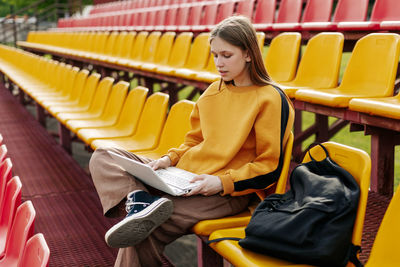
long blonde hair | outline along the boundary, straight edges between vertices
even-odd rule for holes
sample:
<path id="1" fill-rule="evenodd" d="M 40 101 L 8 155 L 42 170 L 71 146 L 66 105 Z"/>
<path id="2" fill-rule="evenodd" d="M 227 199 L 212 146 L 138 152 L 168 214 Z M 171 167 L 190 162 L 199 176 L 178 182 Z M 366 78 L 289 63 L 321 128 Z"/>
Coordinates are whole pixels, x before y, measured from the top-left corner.
<path id="1" fill-rule="evenodd" d="M 261 52 L 257 40 L 256 32 L 249 19 L 243 16 L 233 16 L 225 19 L 218 24 L 212 31 L 210 35 L 210 44 L 215 37 L 218 37 L 231 44 L 242 49 L 243 51 L 247 51 L 252 61 L 246 63 L 246 67 L 250 76 L 252 83 L 260 86 L 273 84 L 268 74 L 264 65 Z"/>

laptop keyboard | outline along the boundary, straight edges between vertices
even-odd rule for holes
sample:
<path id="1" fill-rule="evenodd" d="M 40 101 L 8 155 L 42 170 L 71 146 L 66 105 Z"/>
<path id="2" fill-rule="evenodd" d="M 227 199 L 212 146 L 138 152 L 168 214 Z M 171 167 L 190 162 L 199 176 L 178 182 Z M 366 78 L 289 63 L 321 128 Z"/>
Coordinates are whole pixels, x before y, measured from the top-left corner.
<path id="1" fill-rule="evenodd" d="M 159 169 L 154 171 L 168 184 L 178 188 L 185 189 L 189 187 L 193 187 L 194 184 L 189 181 L 196 175 L 190 173 L 182 175 L 178 175 L 169 171 L 165 169 Z"/>

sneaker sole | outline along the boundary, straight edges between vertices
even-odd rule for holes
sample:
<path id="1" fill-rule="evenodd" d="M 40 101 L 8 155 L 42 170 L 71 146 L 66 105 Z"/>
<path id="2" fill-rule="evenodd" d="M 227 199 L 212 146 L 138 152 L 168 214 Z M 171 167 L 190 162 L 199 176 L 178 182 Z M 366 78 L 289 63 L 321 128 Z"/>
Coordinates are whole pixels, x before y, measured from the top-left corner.
<path id="1" fill-rule="evenodd" d="M 123 248 L 137 245 L 149 236 L 151 232 L 167 220 L 171 215 L 173 211 L 173 204 L 171 200 L 163 198 L 156 201 L 144 210 L 136 214 L 129 216 L 108 230 L 105 236 L 105 241 L 110 247 L 117 248 Z"/>

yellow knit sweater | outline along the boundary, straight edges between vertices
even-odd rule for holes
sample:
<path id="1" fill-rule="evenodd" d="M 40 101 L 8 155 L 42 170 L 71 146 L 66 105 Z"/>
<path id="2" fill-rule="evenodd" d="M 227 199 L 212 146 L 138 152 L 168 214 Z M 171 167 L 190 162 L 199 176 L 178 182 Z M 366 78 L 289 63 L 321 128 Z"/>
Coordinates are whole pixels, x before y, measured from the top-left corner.
<path id="1" fill-rule="evenodd" d="M 218 81 L 213 83 L 200 97 L 191 115 L 191 129 L 186 136 L 183 144 L 178 148 L 170 149 L 168 152 L 172 165 L 199 174 L 207 174 L 219 176 L 222 182 L 223 188 L 222 194 L 240 195 L 247 194 L 256 190 L 265 188 L 278 179 L 280 174 L 279 160 L 293 124 L 294 118 L 294 113 L 291 103 L 283 93 L 272 86 L 258 86 L 238 87 L 222 82 Z"/>

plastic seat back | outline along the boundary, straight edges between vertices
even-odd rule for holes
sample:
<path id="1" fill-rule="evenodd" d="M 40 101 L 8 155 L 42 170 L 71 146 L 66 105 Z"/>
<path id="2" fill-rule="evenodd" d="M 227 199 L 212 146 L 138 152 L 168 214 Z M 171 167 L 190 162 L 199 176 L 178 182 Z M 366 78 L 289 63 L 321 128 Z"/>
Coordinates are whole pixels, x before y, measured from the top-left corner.
<path id="1" fill-rule="evenodd" d="M 8 158 L 1 163 L 0 164 L 0 207 L 3 202 L 5 191 L 6 186 L 9 180 L 11 180 L 12 176 L 12 163 L 10 159 Z"/>
<path id="2" fill-rule="evenodd" d="M 112 32 L 108 37 L 106 41 L 104 52 L 103 54 L 108 55 L 112 55 L 113 53 L 113 51 L 117 37 L 120 34 L 117 32 Z"/>
<path id="3" fill-rule="evenodd" d="M 263 32 L 256 32 L 257 41 L 260 49 L 261 53 L 263 53 L 264 44 L 265 40 L 265 33 Z"/>
<path id="4" fill-rule="evenodd" d="M 343 34 L 339 33 L 329 33 L 327 32 L 318 34 L 309 40 L 299 64 L 296 76 L 291 85 L 298 87 L 325 88 L 331 88 L 337 86 L 344 39 Z"/>
<path id="5" fill-rule="evenodd" d="M 130 57 L 130 59 L 135 60 L 140 60 L 142 56 L 143 51 L 146 39 L 147 39 L 149 33 L 147 32 L 141 32 L 136 36 L 135 41 L 131 50 Z"/>
<path id="6" fill-rule="evenodd" d="M 190 51 L 188 58 L 184 67 L 189 69 L 198 70 L 204 68 L 207 62 L 208 56 L 210 52 L 210 48 L 209 39 L 210 34 L 208 33 L 200 33 L 194 40 L 192 45 Z"/>
<path id="7" fill-rule="evenodd" d="M 157 49 L 159 42 L 160 37 L 162 32 L 154 31 L 147 37 L 143 50 L 144 49 L 141 61 L 146 62 L 150 62 L 154 61 L 155 56 L 155 52 Z"/>
<path id="8" fill-rule="evenodd" d="M 224 2 L 221 2 L 219 5 L 217 14 L 215 24 L 217 24 L 226 18 L 232 16 L 234 11 L 235 6 L 235 2 L 233 1 L 228 1 Z"/>
<path id="9" fill-rule="evenodd" d="M 120 130 L 125 130 L 125 129 L 129 131 L 127 135 L 135 133 L 138 123 L 140 116 L 141 116 L 148 92 L 149 90 L 144 87 L 138 86 L 130 91 L 126 99 L 116 126 L 114 127 Z"/>
<path id="10" fill-rule="evenodd" d="M 102 113 L 105 107 L 105 105 L 107 101 L 110 94 L 114 79 L 110 77 L 105 77 L 99 82 L 92 102 L 87 112 L 96 115 L 96 117 L 99 117 Z"/>
<path id="11" fill-rule="evenodd" d="M 333 18 L 333 22 L 344 22 L 365 21 L 367 16 L 369 0 L 340 0 L 337 5 L 335 11 Z"/>
<path id="12" fill-rule="evenodd" d="M 273 23 L 274 21 L 276 4 L 276 0 L 258 0 L 257 3 L 253 21 L 254 21 L 255 24 L 266 24 Z"/>
<path id="13" fill-rule="evenodd" d="M 186 4 L 182 4 L 178 9 L 177 14 L 177 18 L 175 22 L 175 25 L 179 26 L 188 25 L 189 12 L 190 10 L 190 5 Z"/>
<path id="14" fill-rule="evenodd" d="M 214 61 L 214 57 L 213 54 L 210 54 L 209 59 L 208 58 L 207 64 L 204 70 L 205 71 L 212 73 L 218 74 L 218 72 Z"/>
<path id="15" fill-rule="evenodd" d="M 104 54 L 105 49 L 107 40 L 109 33 L 107 32 L 97 32 L 94 39 L 92 40 L 94 41 L 92 44 L 90 51 L 95 53 L 98 54 Z"/>
<path id="16" fill-rule="evenodd" d="M 75 80 L 70 93 L 70 101 L 78 101 L 82 93 L 83 93 L 85 84 L 88 78 L 89 72 L 88 70 L 82 69 L 76 76 Z"/>
<path id="17" fill-rule="evenodd" d="M 3 137 L 1 133 L 0 136 L 0 146 L 3 142 Z"/>
<path id="18" fill-rule="evenodd" d="M 169 7 L 166 12 L 166 17 L 165 22 L 161 25 L 165 26 L 169 26 L 176 25 L 176 23 L 178 12 L 178 7 L 177 5 L 173 5 Z"/>
<path id="19" fill-rule="evenodd" d="M 186 100 L 181 100 L 172 106 L 169 113 L 162 132 L 161 135 L 159 144 L 155 150 L 158 154 L 162 155 L 166 154 L 169 149 L 173 147 L 179 147 L 183 143 L 186 133 L 191 129 L 190 120 L 190 116 L 194 107 L 194 102 Z"/>
<path id="20" fill-rule="evenodd" d="M 165 32 L 161 37 L 155 54 L 154 63 L 162 65 L 167 64 L 169 56 L 171 52 L 174 43 L 174 39 L 176 35 L 174 32 Z"/>
<path id="21" fill-rule="evenodd" d="M 21 203 L 21 192 L 22 184 L 18 176 L 15 176 L 7 183 L 5 191 L 4 200 L 1 206 L 0 227 L 0 257 L 4 256 L 7 237 L 12 225 L 17 208 Z"/>
<path id="22" fill-rule="evenodd" d="M 120 32 L 117 37 L 115 41 L 114 50 L 113 48 L 112 55 L 114 57 L 120 57 L 122 53 L 123 48 L 126 42 L 127 36 L 127 32 Z"/>
<path id="23" fill-rule="evenodd" d="M 43 234 L 39 233 L 31 237 L 27 242 L 23 253 L 21 258 L 18 262 L 18 267 L 44 267 L 48 266 L 50 254 L 49 248 Z"/>
<path id="24" fill-rule="evenodd" d="M 185 64 L 189 51 L 191 44 L 193 33 L 189 32 L 185 32 L 178 35 L 174 43 L 170 54 L 169 57 L 167 65 L 170 67 L 181 67 Z"/>
<path id="25" fill-rule="evenodd" d="M 391 266 L 400 266 L 400 259 L 397 254 L 398 252 L 398 246 L 400 238 L 400 230 L 399 226 L 400 222 L 400 187 L 398 187 L 390 202 L 388 207 L 382 220 L 373 244 L 369 258 L 365 266 L 368 267 Z"/>
<path id="26" fill-rule="evenodd" d="M 281 0 L 279 8 L 277 17 L 275 23 L 288 23 L 299 22 L 300 20 L 302 8 L 302 0 Z"/>
<path id="27" fill-rule="evenodd" d="M 139 120 L 138 126 L 136 132 L 133 137 L 135 140 L 139 140 L 144 143 L 147 143 L 151 147 L 152 145 L 156 146 L 158 139 L 160 135 L 165 122 L 168 106 L 169 99 L 169 95 L 162 93 L 157 92 L 149 96 L 144 106 L 143 111 Z"/>
<path id="28" fill-rule="evenodd" d="M 36 212 L 31 201 L 29 200 L 20 205 L 17 209 L 13 223 L 11 227 L 9 235 L 8 234 L 7 239 L 4 257 L 0 261 L 0 266 L 17 266 L 19 258 L 21 257 L 27 241 L 33 234 L 34 227 L 34 223 Z"/>
<path id="29" fill-rule="evenodd" d="M 379 21 L 377 22 L 386 21 L 396 21 L 400 20 L 400 2 L 395 0 L 376 0 L 374 6 L 372 10 L 370 21 Z"/>
<path id="30" fill-rule="evenodd" d="M 264 61 L 267 71 L 272 80 L 278 82 L 287 82 L 293 80 L 295 76 L 297 68 L 299 54 L 301 41 L 301 34 L 293 32 L 285 32 L 287 33 L 282 33 L 272 39 L 271 43 Z"/>
<path id="31" fill-rule="evenodd" d="M 124 81 L 119 81 L 119 82 L 112 86 L 111 92 L 108 99 L 103 112 L 100 118 L 101 120 L 116 123 L 117 120 L 119 116 L 127 94 L 129 86 L 129 83 Z"/>
<path id="32" fill-rule="evenodd" d="M 218 4 L 215 0 L 215 2 L 212 2 L 205 5 L 204 9 L 204 13 L 200 21 L 200 25 L 212 25 L 216 24 L 217 13 L 218 9 Z"/>
<path id="33" fill-rule="evenodd" d="M 253 19 L 253 12 L 254 8 L 255 0 L 244 0 L 238 2 L 237 5 L 235 13 L 241 15 L 242 15 L 248 18 L 252 21 Z"/>
<path id="34" fill-rule="evenodd" d="M 92 73 L 87 79 L 84 85 L 84 89 L 81 95 L 80 96 L 77 106 L 82 108 L 89 109 L 90 106 L 96 91 L 101 75 L 97 73 Z"/>
<path id="35" fill-rule="evenodd" d="M 333 142 L 322 143 L 327 149 L 331 158 L 339 165 L 350 173 L 356 180 L 360 187 L 360 194 L 356 218 L 353 230 L 352 241 L 353 245 L 361 245 L 362 232 L 363 228 L 367 202 L 370 182 L 371 160 L 369 155 L 364 151 L 351 147 Z M 320 146 L 315 146 L 310 151 L 311 155 L 317 160 L 321 160 L 325 157 L 325 153 Z M 311 160 L 307 153 L 302 162 L 307 162 Z"/>
<path id="36" fill-rule="evenodd" d="M 7 149 L 6 145 L 4 144 L 3 143 L 0 147 L 0 164 L 3 163 L 4 160 L 6 159 L 8 150 Z M 0 143 L 1 145 L 1 141 Z"/>
<path id="37" fill-rule="evenodd" d="M 303 14 L 301 21 L 304 22 L 327 22 L 331 20 L 331 16 L 333 3 L 333 0 L 308 0 L 305 8 Z"/>
<path id="38" fill-rule="evenodd" d="M 358 40 L 354 48 L 344 73 L 342 81 L 338 88 L 339 91 L 355 94 L 360 94 L 365 97 L 369 97 L 392 96 L 399 58 L 399 44 L 400 36 L 396 34 L 386 33 L 372 33 Z"/>
<path id="39" fill-rule="evenodd" d="M 122 58 L 128 58 L 130 55 L 133 48 L 134 50 L 134 46 L 136 38 L 136 32 L 129 32 L 126 36 L 119 54 L 117 55 Z"/>
<path id="40" fill-rule="evenodd" d="M 187 21 L 187 25 L 191 26 L 195 25 L 199 25 L 201 20 L 202 10 L 203 12 L 204 5 L 200 2 L 201 3 L 192 4 L 189 9 L 189 12 Z"/>
<path id="41" fill-rule="evenodd" d="M 156 11 L 156 13 L 155 26 L 164 26 L 166 18 L 167 9 L 163 8 L 162 8 Z"/>

